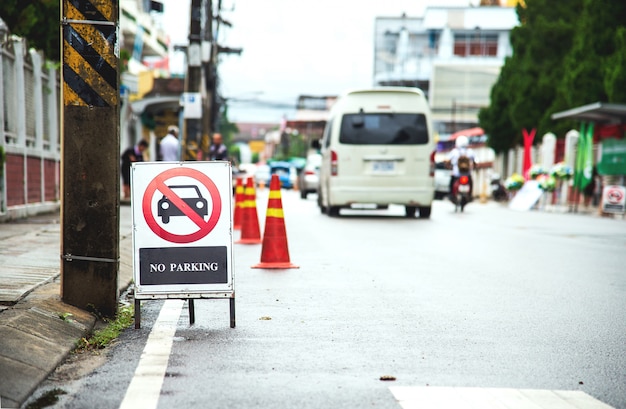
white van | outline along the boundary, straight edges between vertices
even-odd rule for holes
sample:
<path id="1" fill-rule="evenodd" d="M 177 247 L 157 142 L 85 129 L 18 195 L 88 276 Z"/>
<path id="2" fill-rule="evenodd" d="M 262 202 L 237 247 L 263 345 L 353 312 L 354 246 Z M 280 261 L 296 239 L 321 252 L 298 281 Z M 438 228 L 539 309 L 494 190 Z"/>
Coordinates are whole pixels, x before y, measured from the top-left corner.
<path id="1" fill-rule="evenodd" d="M 417 209 L 421 218 L 429 218 L 434 194 L 434 159 L 435 143 L 433 139 L 430 109 L 422 90 L 416 88 L 394 87 L 383 87 L 367 90 L 352 91 L 340 97 L 332 108 L 321 143 L 322 157 L 318 201 L 321 211 L 331 216 L 338 216 L 341 208 L 357 208 L 365 204 L 385 209 L 390 204 L 405 205 L 406 217 L 414 217 Z"/>

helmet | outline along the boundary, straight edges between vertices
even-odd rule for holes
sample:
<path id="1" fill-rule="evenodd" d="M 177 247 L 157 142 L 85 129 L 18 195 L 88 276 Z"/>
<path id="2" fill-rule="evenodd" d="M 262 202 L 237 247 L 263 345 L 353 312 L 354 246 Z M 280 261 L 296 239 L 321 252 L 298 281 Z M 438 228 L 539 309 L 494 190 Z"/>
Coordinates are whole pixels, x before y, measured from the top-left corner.
<path id="1" fill-rule="evenodd" d="M 458 137 L 457 137 L 455 142 L 455 146 L 458 148 L 466 148 L 469 144 L 469 140 L 467 136 L 462 135 Z"/>

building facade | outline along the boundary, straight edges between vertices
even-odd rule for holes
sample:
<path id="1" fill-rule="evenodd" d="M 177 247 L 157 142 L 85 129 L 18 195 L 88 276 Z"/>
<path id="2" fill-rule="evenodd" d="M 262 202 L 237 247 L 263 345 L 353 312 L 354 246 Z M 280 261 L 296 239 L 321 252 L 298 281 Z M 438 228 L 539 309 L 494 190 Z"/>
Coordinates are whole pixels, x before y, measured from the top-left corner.
<path id="1" fill-rule="evenodd" d="M 4 22 L 0 19 L 0 131 L 0 221 L 24 217 L 59 209 L 61 195 L 60 174 L 61 146 L 60 117 L 62 110 L 60 72 L 41 52 L 31 48 L 26 39 L 11 34 Z M 141 61 L 148 57 L 167 58 L 168 48 L 166 36 L 153 20 L 150 13 L 160 2 L 140 0 L 121 0 L 120 5 L 120 48 Z M 134 68 L 122 73 L 124 85 L 131 89 L 138 84 L 137 76 L 133 76 Z M 136 142 L 122 127 L 122 142 L 120 150 Z M 126 120 L 124 116 L 129 114 L 130 107 L 127 98 L 122 107 L 122 123 Z M 121 89 L 123 98 L 129 96 Z"/>
<path id="2" fill-rule="evenodd" d="M 511 29 L 519 24 L 514 7 L 485 6 L 481 7 L 427 7 L 422 17 L 377 17 L 375 24 L 373 85 L 384 86 L 394 85 L 419 87 L 426 93 L 430 103 L 436 132 L 444 139 L 458 130 L 476 126 L 478 122 L 477 115 L 480 108 L 489 105 L 491 88 L 497 79 L 506 57 L 513 54 L 509 39 Z"/>

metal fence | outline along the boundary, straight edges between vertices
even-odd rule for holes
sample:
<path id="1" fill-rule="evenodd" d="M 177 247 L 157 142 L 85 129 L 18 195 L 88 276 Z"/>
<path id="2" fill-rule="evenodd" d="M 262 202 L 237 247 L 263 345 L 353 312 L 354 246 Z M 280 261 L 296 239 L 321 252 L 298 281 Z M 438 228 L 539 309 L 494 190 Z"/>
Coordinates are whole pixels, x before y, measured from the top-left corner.
<path id="1" fill-rule="evenodd" d="M 60 76 L 58 70 L 46 63 L 41 53 L 28 48 L 26 41 L 18 36 L 10 36 L 0 44 L 0 76 L 3 80 L 0 84 L 0 119 L 2 135 L 0 139 L 0 220 L 16 218 L 58 209 L 60 196 L 60 106 Z"/>

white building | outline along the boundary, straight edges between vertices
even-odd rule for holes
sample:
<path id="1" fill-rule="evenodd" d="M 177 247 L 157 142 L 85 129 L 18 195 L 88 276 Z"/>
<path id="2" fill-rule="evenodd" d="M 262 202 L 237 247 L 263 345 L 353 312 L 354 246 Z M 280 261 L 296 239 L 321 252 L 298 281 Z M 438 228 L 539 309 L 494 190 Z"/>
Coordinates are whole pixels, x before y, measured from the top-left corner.
<path id="1" fill-rule="evenodd" d="M 496 81 L 506 57 L 512 54 L 509 36 L 511 29 L 519 24 L 515 9 L 511 7 L 485 6 L 481 7 L 426 7 L 423 17 L 378 17 L 375 23 L 374 75 L 374 85 L 398 85 L 419 87 L 426 92 L 432 108 L 436 130 L 443 139 L 457 130 L 477 126 L 477 114 L 480 107 L 489 105 L 491 87 Z"/>

